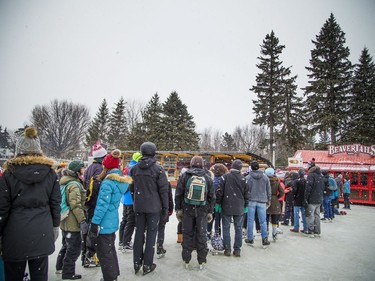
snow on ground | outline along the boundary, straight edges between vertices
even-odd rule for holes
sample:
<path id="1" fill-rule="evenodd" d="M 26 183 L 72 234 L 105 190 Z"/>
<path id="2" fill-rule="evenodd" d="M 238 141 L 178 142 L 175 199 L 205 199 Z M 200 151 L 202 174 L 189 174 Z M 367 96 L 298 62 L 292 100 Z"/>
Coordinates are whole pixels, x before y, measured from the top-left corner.
<path id="1" fill-rule="evenodd" d="M 170 217 L 170 221 L 166 227 L 166 233 L 165 248 L 167 252 L 165 257 L 161 259 L 156 259 L 156 252 L 154 261 L 157 265 L 155 271 L 145 276 L 142 275 L 142 269 L 136 276 L 134 273 L 131 253 L 117 252 L 119 259 L 121 274 L 117 280 L 161 280 L 165 281 L 172 280 L 215 280 L 219 281 L 238 280 L 302 280 L 307 281 L 320 280 L 338 280 L 342 281 L 351 280 L 361 281 L 366 280 L 375 280 L 375 241 L 374 237 L 375 223 L 375 207 L 354 205 L 351 210 L 347 210 L 348 216 L 336 216 L 333 223 L 322 223 L 322 233 L 321 238 L 311 238 L 299 233 L 289 232 L 290 226 L 281 226 L 284 232 L 276 243 L 272 242 L 268 249 L 262 249 L 260 236 L 256 236 L 254 247 L 243 244 L 240 258 L 232 256 L 228 257 L 221 254 L 214 256 L 209 252 L 205 269 L 199 270 L 194 251 L 190 269 L 185 269 L 181 256 L 181 245 L 176 243 L 177 237 L 176 233 L 177 221 L 174 214 Z M 83 276 L 82 280 L 97 281 L 102 277 L 100 268 L 82 268 L 80 257 L 76 265 L 76 273 Z M 56 244 L 56 250 L 49 260 L 49 281 L 61 280 L 61 275 L 55 274 L 55 264 L 57 255 L 61 245 L 60 236 Z M 234 237 L 232 225 L 232 242 Z"/>

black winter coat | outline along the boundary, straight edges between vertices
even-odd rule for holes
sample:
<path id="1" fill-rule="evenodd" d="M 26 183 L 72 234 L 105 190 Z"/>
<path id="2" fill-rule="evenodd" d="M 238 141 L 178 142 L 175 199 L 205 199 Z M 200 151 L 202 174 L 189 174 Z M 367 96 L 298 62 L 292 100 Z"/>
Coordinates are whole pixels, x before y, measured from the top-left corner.
<path id="1" fill-rule="evenodd" d="M 5 162 L 5 171 L 0 180 L 0 236 L 2 236 L 2 255 L 5 261 L 12 261 L 17 262 L 51 255 L 55 250 L 53 227 L 58 227 L 60 223 L 61 196 L 60 189 L 56 172 L 52 168 L 54 161 L 44 156 L 30 155 L 22 155 Z"/>
<path id="2" fill-rule="evenodd" d="M 323 200 L 323 191 L 325 186 L 324 185 L 323 176 L 320 171 L 320 167 L 316 166 L 314 166 L 309 169 L 309 173 L 307 177 L 306 187 L 305 194 L 305 203 L 317 205 L 322 204 Z"/>
<path id="3" fill-rule="evenodd" d="M 216 203 L 221 205 L 222 209 L 222 213 L 226 215 L 244 215 L 244 210 L 248 205 L 250 193 L 248 187 L 246 183 L 246 179 L 241 175 L 240 171 L 231 169 L 229 173 L 225 174 L 222 181 L 220 183 L 216 192 Z"/>
<path id="4" fill-rule="evenodd" d="M 332 191 L 329 188 L 329 176 L 328 174 L 324 176 L 323 177 L 324 187 L 323 194 L 327 196 L 331 196 L 332 195 Z"/>
<path id="5" fill-rule="evenodd" d="M 306 185 L 306 178 L 305 180 L 304 176 L 293 181 L 293 190 L 294 206 L 303 207 L 304 205 L 304 200 Z"/>
<path id="6" fill-rule="evenodd" d="M 209 176 L 204 169 L 197 168 L 193 168 L 188 170 L 183 174 L 180 177 L 177 184 L 175 195 L 175 210 L 182 210 L 198 208 L 203 209 L 205 213 L 213 213 L 216 198 L 212 180 L 210 176 Z M 203 176 L 207 183 L 207 192 L 206 205 L 189 205 L 183 201 L 187 193 L 188 189 L 187 187 L 187 183 L 190 177 L 194 176 L 192 175 Z"/>
<path id="7" fill-rule="evenodd" d="M 133 206 L 135 212 L 140 213 L 156 213 L 161 212 L 162 209 L 168 209 L 169 205 L 168 193 L 169 183 L 164 170 L 163 167 L 156 163 L 155 157 L 149 157 L 143 156 L 138 162 L 130 171 L 129 174 L 133 179 L 133 183 L 129 187 L 132 194 L 134 203 Z"/>

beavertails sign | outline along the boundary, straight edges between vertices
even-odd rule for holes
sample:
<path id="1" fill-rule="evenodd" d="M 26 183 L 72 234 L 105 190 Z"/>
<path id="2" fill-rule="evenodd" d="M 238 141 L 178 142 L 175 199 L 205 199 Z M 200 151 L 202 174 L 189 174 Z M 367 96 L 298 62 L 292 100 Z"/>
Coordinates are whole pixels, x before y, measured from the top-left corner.
<path id="1" fill-rule="evenodd" d="M 354 154 L 362 153 L 372 155 L 370 156 L 375 156 L 375 145 L 370 146 L 366 146 L 361 144 L 352 144 L 350 145 L 341 145 L 337 146 L 331 145 L 328 146 L 328 155 L 332 155 L 341 153 Z"/>

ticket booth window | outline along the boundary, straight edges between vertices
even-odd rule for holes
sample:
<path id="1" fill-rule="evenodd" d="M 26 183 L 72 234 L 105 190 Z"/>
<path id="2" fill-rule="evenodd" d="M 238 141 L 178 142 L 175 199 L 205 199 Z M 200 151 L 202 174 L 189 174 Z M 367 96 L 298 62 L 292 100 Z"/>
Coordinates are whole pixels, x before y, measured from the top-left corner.
<path id="1" fill-rule="evenodd" d="M 368 177 L 367 173 L 361 173 L 360 180 L 360 185 L 363 186 L 367 186 L 368 181 Z"/>
<path id="2" fill-rule="evenodd" d="M 356 173 L 352 173 L 351 184 L 356 185 L 358 185 L 358 174 Z"/>

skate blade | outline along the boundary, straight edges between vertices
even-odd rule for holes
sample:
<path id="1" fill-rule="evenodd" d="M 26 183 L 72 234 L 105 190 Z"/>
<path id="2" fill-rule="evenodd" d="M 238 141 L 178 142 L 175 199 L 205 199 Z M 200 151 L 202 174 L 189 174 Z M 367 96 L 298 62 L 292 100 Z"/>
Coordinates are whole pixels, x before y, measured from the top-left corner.
<path id="1" fill-rule="evenodd" d="M 185 263 L 184 267 L 185 265 L 185 269 L 189 269 L 189 263 Z"/>
<path id="2" fill-rule="evenodd" d="M 205 269 L 205 264 L 199 264 L 199 270 L 201 270 Z"/>

